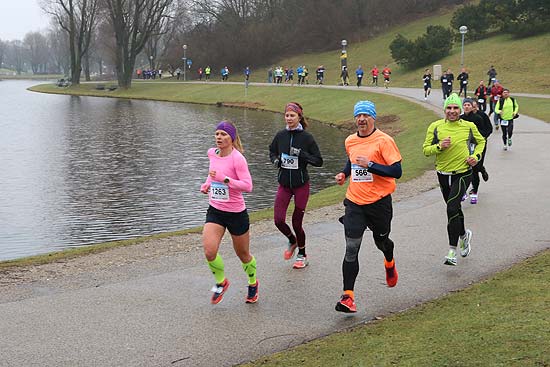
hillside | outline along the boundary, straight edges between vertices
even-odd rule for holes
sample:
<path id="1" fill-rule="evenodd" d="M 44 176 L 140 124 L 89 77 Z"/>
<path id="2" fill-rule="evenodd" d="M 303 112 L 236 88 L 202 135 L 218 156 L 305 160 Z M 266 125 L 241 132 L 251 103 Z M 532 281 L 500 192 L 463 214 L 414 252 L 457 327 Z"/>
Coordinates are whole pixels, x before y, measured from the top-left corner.
<path id="1" fill-rule="evenodd" d="M 547 93 L 550 86 L 550 72 L 548 68 L 550 56 L 550 33 L 523 39 L 515 39 L 505 34 L 470 43 L 466 34 L 464 53 L 464 64 L 470 74 L 470 86 L 477 85 L 481 79 L 486 80 L 486 73 L 490 65 L 494 65 L 503 84 L 514 92 Z M 380 69 L 387 63 L 392 69 L 392 85 L 404 87 L 421 87 L 421 78 L 424 68 L 408 71 L 393 62 L 388 46 L 399 32 L 409 39 L 414 39 L 424 33 L 428 25 L 442 25 L 448 27 L 453 13 L 449 12 L 415 21 L 403 26 L 395 27 L 383 35 L 361 43 L 348 45 L 348 66 L 351 77 L 350 84 L 355 83 L 355 70 L 360 63 L 367 73 L 363 84 L 370 82 L 369 70 L 376 64 Z M 309 79 L 312 84 L 315 80 L 315 70 L 318 65 L 324 65 L 326 69 L 326 84 L 334 85 L 339 82 L 340 58 L 340 49 L 329 52 L 307 54 L 283 59 L 273 65 L 287 65 L 295 67 L 301 64 L 308 66 L 310 73 Z M 456 76 L 460 71 L 461 46 L 459 42 L 454 45 L 450 55 L 433 64 L 441 64 L 443 68 L 450 67 Z M 266 81 L 268 65 L 255 72 L 252 81 Z M 434 88 L 439 87 L 438 83 L 434 83 Z"/>

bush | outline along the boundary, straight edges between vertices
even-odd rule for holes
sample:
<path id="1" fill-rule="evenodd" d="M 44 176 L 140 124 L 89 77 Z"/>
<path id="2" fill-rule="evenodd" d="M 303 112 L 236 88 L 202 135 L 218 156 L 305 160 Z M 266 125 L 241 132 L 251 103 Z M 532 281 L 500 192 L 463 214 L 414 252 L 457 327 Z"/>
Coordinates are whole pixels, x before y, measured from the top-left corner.
<path id="1" fill-rule="evenodd" d="M 476 40 L 484 38 L 487 34 L 488 30 L 488 21 L 486 13 L 482 10 L 480 6 L 474 5 L 465 5 L 456 11 L 453 15 L 450 24 L 455 36 L 455 40 L 461 40 L 461 35 L 458 31 L 460 27 L 464 25 L 468 27 L 467 37 L 471 40 Z"/>
<path id="2" fill-rule="evenodd" d="M 392 58 L 397 62 L 397 64 L 406 66 L 410 63 L 412 58 L 411 53 L 414 46 L 411 41 L 407 40 L 402 34 L 397 34 L 396 38 L 392 41 L 389 47 L 390 49 Z"/>
<path id="3" fill-rule="evenodd" d="M 427 65 L 448 55 L 452 47 L 452 32 L 448 29 L 441 26 L 428 26 L 426 33 L 418 38 L 414 41 L 410 41 L 399 33 L 390 45 L 390 49 L 392 57 L 398 64 L 411 69 Z"/>
<path id="4" fill-rule="evenodd" d="M 451 20 L 451 26 L 455 32 L 455 39 L 461 39 L 457 29 L 462 25 L 468 26 L 468 38 L 473 40 L 484 38 L 491 31 L 496 31 L 510 33 L 518 37 L 525 37 L 543 33 L 550 32 L 550 2 L 547 0 L 481 0 L 478 5 L 466 5 L 455 11 Z"/>

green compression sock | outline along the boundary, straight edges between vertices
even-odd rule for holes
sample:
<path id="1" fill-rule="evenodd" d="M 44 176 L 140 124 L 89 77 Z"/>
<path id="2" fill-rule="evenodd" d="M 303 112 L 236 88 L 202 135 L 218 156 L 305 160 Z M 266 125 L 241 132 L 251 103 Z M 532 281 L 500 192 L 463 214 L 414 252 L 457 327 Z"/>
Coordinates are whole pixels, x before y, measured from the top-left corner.
<path id="1" fill-rule="evenodd" d="M 248 281 L 249 285 L 252 285 L 256 283 L 256 260 L 253 256 L 251 261 L 247 263 L 242 263 L 242 267 L 245 272 L 248 276 Z"/>
<path id="2" fill-rule="evenodd" d="M 214 276 L 217 284 L 221 284 L 225 279 L 224 270 L 224 263 L 222 258 L 218 253 L 213 261 L 207 261 L 208 265 Z"/>

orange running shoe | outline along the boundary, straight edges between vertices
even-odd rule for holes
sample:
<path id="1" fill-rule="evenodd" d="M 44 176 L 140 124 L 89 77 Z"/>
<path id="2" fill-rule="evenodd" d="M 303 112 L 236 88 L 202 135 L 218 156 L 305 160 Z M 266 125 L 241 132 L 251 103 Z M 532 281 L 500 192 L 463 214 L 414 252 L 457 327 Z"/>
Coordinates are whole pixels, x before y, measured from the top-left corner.
<path id="1" fill-rule="evenodd" d="M 248 293 L 246 299 L 246 303 L 256 303 L 258 299 L 259 293 L 259 283 L 257 280 L 256 283 L 252 285 L 249 284 L 248 287 Z"/>
<path id="2" fill-rule="evenodd" d="M 393 258 L 391 262 L 387 262 L 386 258 L 385 260 L 384 258 L 384 262 L 386 273 L 386 282 L 388 286 L 389 287 L 393 287 L 397 284 L 398 278 L 398 273 L 395 266 L 395 261 Z"/>
<path id="3" fill-rule="evenodd" d="M 356 305 L 353 298 L 349 295 L 348 294 L 344 294 L 343 296 L 342 294 L 340 301 L 338 301 L 335 307 L 335 310 L 340 312 L 349 313 L 353 313 L 357 312 Z"/>
<path id="4" fill-rule="evenodd" d="M 292 245 L 289 241 L 287 249 L 284 252 L 284 258 L 285 260 L 289 260 L 292 258 L 297 247 L 297 243 L 293 244 Z"/>
<path id="5" fill-rule="evenodd" d="M 218 284 L 215 285 L 211 290 L 213 293 L 211 300 L 211 304 L 216 304 L 220 303 L 223 299 L 223 295 L 227 290 L 230 284 L 230 282 L 226 278 L 222 283 Z"/>
<path id="6" fill-rule="evenodd" d="M 298 254 L 294 263 L 293 266 L 294 269 L 302 269 L 308 266 L 309 262 L 307 258 L 307 256 Z"/>

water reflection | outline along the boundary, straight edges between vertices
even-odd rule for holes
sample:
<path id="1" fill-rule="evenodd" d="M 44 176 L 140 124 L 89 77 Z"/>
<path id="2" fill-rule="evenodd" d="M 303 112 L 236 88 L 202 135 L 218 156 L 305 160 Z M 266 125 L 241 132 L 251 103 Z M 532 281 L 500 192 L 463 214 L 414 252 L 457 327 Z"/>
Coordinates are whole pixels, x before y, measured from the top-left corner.
<path id="1" fill-rule="evenodd" d="M 272 206 L 276 185 L 276 173 L 269 163 L 267 147 L 275 133 L 283 126 L 283 117 L 278 114 L 208 106 L 144 101 L 45 95 L 28 92 L 24 89 L 34 83 L 23 81 L 5 81 L 0 84 L 0 99 L 7 102 L 0 112 L 0 144 L 2 151 L 0 158 L 0 260 L 8 259 L 77 246 L 193 227 L 202 224 L 208 199 L 198 191 L 208 169 L 207 149 L 213 145 L 213 130 L 217 121 L 226 118 L 237 122 L 254 182 L 254 192 L 246 196 L 247 206 L 253 210 Z M 332 178 L 343 163 L 344 151 L 343 146 L 344 132 L 312 122 L 310 130 L 316 138 L 325 159 L 325 167 L 311 170 L 313 192 L 332 184 Z"/>

